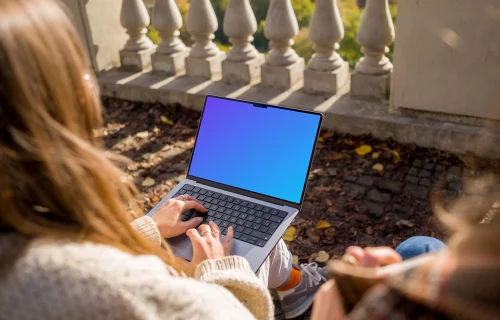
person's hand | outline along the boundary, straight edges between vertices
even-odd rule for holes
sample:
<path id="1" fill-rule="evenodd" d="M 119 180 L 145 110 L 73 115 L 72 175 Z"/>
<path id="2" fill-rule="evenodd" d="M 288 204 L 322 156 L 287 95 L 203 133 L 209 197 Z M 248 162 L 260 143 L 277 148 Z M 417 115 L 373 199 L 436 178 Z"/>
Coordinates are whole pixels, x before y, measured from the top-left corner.
<path id="1" fill-rule="evenodd" d="M 194 197 L 187 195 L 181 195 L 181 196 L 167 200 L 152 217 L 152 218 L 159 230 L 162 237 L 165 238 L 171 238 L 186 233 L 189 229 L 194 228 L 200 224 L 204 219 L 200 217 L 193 218 L 187 221 L 181 221 L 181 216 L 184 211 L 192 209 L 205 213 L 207 211 Z"/>
<path id="2" fill-rule="evenodd" d="M 356 264 L 362 267 L 377 267 L 391 264 L 398 263 L 402 261 L 402 257 L 393 249 L 389 247 L 371 247 L 363 248 L 356 246 L 352 246 L 347 248 L 345 253 L 356 259 Z"/>
<path id="3" fill-rule="evenodd" d="M 329 280 L 320 287 L 317 292 L 315 297 L 311 316 L 311 320 L 345 319 L 345 313 L 341 297 L 334 280 Z"/>
<path id="4" fill-rule="evenodd" d="M 203 224 L 198 227 L 199 232 L 195 229 L 189 229 L 186 234 L 191 239 L 193 250 L 193 256 L 190 262 L 180 260 L 184 266 L 183 268 L 186 273 L 193 275 L 197 265 L 208 259 L 219 259 L 230 255 L 230 251 L 234 232 L 233 228 L 230 226 L 224 241 L 221 242 L 220 237 L 220 229 L 213 221 L 209 221 L 209 225 Z"/>

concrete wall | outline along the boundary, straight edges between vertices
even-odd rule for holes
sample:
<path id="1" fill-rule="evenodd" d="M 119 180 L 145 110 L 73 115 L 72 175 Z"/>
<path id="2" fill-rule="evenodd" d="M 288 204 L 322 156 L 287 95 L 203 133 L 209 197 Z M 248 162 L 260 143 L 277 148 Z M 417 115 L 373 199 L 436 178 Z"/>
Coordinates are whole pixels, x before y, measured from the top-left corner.
<path id="1" fill-rule="evenodd" d="M 122 49 L 128 37 L 125 30 L 120 24 L 120 13 L 122 0 L 63 0 L 70 13 L 83 41 L 87 48 L 94 69 L 96 73 L 107 70 L 120 65 L 119 51 Z"/>
<path id="2" fill-rule="evenodd" d="M 391 109 L 404 108 L 455 115 L 460 115 L 491 119 L 500 119 L 500 0 L 405 0 L 399 1 L 397 18 L 393 81 L 391 97 Z"/>

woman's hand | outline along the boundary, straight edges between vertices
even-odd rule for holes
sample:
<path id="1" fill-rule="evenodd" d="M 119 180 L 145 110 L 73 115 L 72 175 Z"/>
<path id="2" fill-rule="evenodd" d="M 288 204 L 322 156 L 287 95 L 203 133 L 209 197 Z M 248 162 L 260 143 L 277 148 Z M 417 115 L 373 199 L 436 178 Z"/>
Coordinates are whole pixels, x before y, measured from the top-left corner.
<path id="1" fill-rule="evenodd" d="M 391 264 L 398 263 L 402 261 L 402 257 L 393 249 L 389 247 L 371 247 L 363 248 L 355 246 L 351 246 L 346 249 L 346 254 L 351 256 L 355 258 L 358 265 L 362 267 L 377 267 Z"/>
<path id="2" fill-rule="evenodd" d="M 311 320 L 320 320 L 339 319 L 337 320 L 345 319 L 345 313 L 341 297 L 338 291 L 336 284 L 334 280 L 329 280 L 320 287 L 317 292 L 315 298 L 311 316 Z"/>
<path id="3" fill-rule="evenodd" d="M 152 217 L 152 218 L 159 230 L 162 237 L 165 238 L 171 238 L 186 233 L 189 229 L 194 228 L 200 224 L 204 219 L 200 217 L 193 218 L 187 221 L 181 221 L 181 216 L 184 211 L 192 209 L 205 213 L 207 211 L 194 197 L 187 195 L 183 195 L 178 197 L 167 200 L 161 207 Z"/>
<path id="4" fill-rule="evenodd" d="M 208 259 L 219 259 L 230 255 L 230 251 L 234 232 L 231 226 L 229 228 L 225 239 L 221 243 L 220 236 L 220 231 L 218 226 L 211 220 L 208 225 L 204 224 L 198 227 L 199 232 L 195 229 L 188 230 L 186 234 L 191 240 L 193 248 L 193 256 L 191 262 L 181 261 L 184 265 L 183 269 L 188 274 L 193 275 L 197 265 Z"/>

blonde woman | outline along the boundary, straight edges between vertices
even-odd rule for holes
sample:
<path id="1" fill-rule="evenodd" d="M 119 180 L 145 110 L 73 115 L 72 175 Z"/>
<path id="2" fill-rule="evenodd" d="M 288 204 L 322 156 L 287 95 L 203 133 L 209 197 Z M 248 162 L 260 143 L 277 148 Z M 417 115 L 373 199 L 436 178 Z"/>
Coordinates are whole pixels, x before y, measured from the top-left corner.
<path id="1" fill-rule="evenodd" d="M 145 217 L 135 201 L 136 189 L 101 149 L 93 130 L 102 123 L 100 101 L 96 83 L 75 30 L 62 9 L 51 0 L 1 0 L 0 5 L 0 319 L 268 319 L 273 318 L 273 306 L 267 287 L 277 288 L 288 317 L 303 313 L 312 303 L 313 297 L 324 277 L 315 264 L 292 268 L 291 257 L 283 242 L 279 243 L 256 277 L 243 257 L 230 256 L 231 231 L 222 243 L 216 224 L 198 226 L 199 221 L 180 222 L 182 211 L 193 208 L 204 211 L 203 207 L 193 198 L 186 196 L 169 200 L 153 219 Z M 160 246 L 162 239 L 185 233 L 191 238 L 194 249 L 194 259 L 189 263 L 177 260 L 167 245 Z"/>

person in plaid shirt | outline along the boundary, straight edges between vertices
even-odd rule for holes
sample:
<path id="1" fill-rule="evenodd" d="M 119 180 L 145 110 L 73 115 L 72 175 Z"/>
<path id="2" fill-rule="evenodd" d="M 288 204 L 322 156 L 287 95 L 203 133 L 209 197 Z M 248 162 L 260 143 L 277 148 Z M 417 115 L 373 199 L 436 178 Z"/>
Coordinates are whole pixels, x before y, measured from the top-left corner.
<path id="1" fill-rule="evenodd" d="M 500 194 L 498 187 L 498 179 L 493 179 L 495 187 L 491 188 L 492 183 L 488 183 L 487 193 L 477 192 L 461 199 L 447 212 L 436 205 L 438 216 L 455 231 L 449 241 L 446 249 L 428 254 L 429 259 L 417 266 L 403 272 L 386 277 L 370 288 L 354 306 L 346 311 L 346 297 L 352 296 L 348 290 L 355 291 L 359 286 L 360 278 L 351 278 L 350 282 L 330 280 L 318 290 L 312 313 L 311 320 L 336 319 L 373 319 L 378 320 L 425 319 L 500 319 L 500 217 L 498 213 L 500 206 Z M 346 252 L 359 265 L 353 268 L 369 270 L 378 266 L 401 262 L 402 258 L 398 251 L 385 247 L 362 249 L 358 247 L 349 247 Z M 474 185 L 480 189 L 486 186 Z M 488 212 L 485 217 L 481 212 Z"/>

